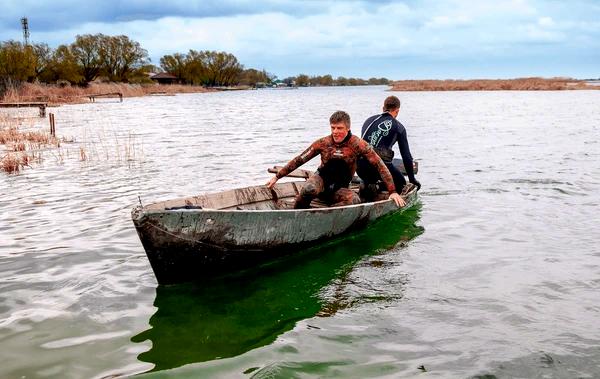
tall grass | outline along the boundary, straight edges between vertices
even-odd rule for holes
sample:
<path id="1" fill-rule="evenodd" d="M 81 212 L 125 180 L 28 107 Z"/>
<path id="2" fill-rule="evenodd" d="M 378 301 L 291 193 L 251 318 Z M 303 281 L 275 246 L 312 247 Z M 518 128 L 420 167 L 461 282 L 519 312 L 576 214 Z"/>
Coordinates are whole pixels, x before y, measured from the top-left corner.
<path id="1" fill-rule="evenodd" d="M 23 131 L 16 125 L 17 121 L 9 123 L 0 120 L 0 170 L 10 174 L 18 173 L 25 167 L 32 167 L 30 163 L 41 163 L 44 155 L 54 156 L 57 162 L 61 164 L 67 159 L 76 159 L 87 164 L 101 161 L 131 164 L 133 162 L 145 160 L 143 143 L 130 131 L 126 136 L 115 133 L 111 136 L 101 129 L 99 133 L 91 137 L 84 134 L 82 141 L 78 142 L 52 136 L 46 131 Z M 71 142 L 77 144 L 74 148 L 64 147 L 64 143 L 70 146 Z M 6 146 L 2 154 L 1 145 Z"/>
<path id="2" fill-rule="evenodd" d="M 97 94 L 108 93 L 122 93 L 124 97 L 135 97 L 156 94 L 166 94 L 208 92 L 210 90 L 200 86 L 178 85 L 166 85 L 150 84 L 146 85 L 119 83 L 93 83 L 86 87 L 72 86 L 63 86 L 43 84 L 25 83 L 18 87 L 15 86 L 8 88 L 5 94 L 0 101 L 5 102 L 47 102 L 51 104 L 84 103 L 89 102 L 88 96 Z"/>
<path id="3" fill-rule="evenodd" d="M 28 166 L 34 161 L 41 161 L 41 149 L 47 146 L 60 147 L 60 140 L 43 131 L 23 131 L 19 130 L 19 119 L 14 119 L 2 118 L 0 121 L 0 144 L 5 146 L 5 154 L 0 157 L 0 171 L 4 171 L 8 173 L 18 173 L 23 167 Z"/>
<path id="4" fill-rule="evenodd" d="M 99 128 L 89 128 L 94 134 L 91 138 L 87 138 L 88 129 L 84 128 L 84 134 L 81 142 L 76 142 L 72 137 L 69 141 L 63 137 L 59 138 L 52 136 L 46 128 L 39 128 L 39 117 L 29 117 L 19 114 L 0 112 L 0 170 L 9 173 L 19 173 L 23 167 L 31 167 L 31 162 L 42 162 L 42 154 L 54 156 L 57 162 L 62 164 L 67 159 L 74 158 L 86 163 L 96 161 L 125 162 L 129 164 L 134 161 L 140 161 L 144 159 L 143 145 L 130 131 L 126 136 L 119 129 L 107 134 L 103 126 Z M 25 84 L 18 90 L 13 88 L 9 90 L 4 100 L 12 102 L 29 101 L 51 101 L 62 102 L 67 99 L 76 103 L 88 94 L 120 92 L 125 96 L 137 96 L 157 92 L 166 88 L 172 92 L 195 91 L 204 90 L 200 87 L 180 86 L 146 86 L 119 84 L 97 84 L 85 89 L 77 87 L 66 87 L 62 88 L 35 84 Z M 75 143 L 75 147 L 63 147 L 63 143 Z"/>
<path id="5" fill-rule="evenodd" d="M 81 161 L 99 161 L 122 162 L 129 163 L 133 161 L 142 161 L 145 159 L 143 143 L 137 139 L 136 135 L 128 132 L 127 136 L 120 135 L 115 131 L 111 133 L 106 131 L 104 127 L 102 127 L 94 130 L 95 135 L 84 134 L 79 150 Z"/>
<path id="6" fill-rule="evenodd" d="M 567 78 L 543 78 L 533 77 L 531 78 L 524 78 L 501 80 L 478 79 L 476 80 L 405 80 L 393 82 L 391 90 L 398 91 L 472 91 L 515 90 L 564 90 L 587 89 L 600 89 L 600 86 L 590 86 L 584 81 Z"/>

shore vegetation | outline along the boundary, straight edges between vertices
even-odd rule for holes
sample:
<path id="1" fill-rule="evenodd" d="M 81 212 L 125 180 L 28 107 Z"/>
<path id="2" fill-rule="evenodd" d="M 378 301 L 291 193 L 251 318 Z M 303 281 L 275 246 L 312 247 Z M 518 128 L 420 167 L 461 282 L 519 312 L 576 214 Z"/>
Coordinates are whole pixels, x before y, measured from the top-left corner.
<path id="1" fill-rule="evenodd" d="M 97 94 L 110 93 L 119 93 L 126 97 L 134 97 L 152 95 L 173 95 L 179 93 L 185 93 L 208 92 L 213 90 L 209 88 L 179 84 L 168 85 L 148 84 L 114 83 L 93 83 L 84 87 L 70 84 L 62 85 L 39 83 L 23 83 L 19 86 L 10 87 L 5 91 L 2 101 L 11 103 L 28 102 L 46 102 L 50 105 L 81 103 L 89 102 L 89 97 Z"/>
<path id="2" fill-rule="evenodd" d="M 23 124 L 23 118 L 10 118 L 3 115 L 0 119 L 0 145 L 5 145 L 3 151 L 0 146 L 0 171 L 4 171 L 8 173 L 17 173 L 24 167 L 29 166 L 32 162 L 41 160 L 41 151 L 49 147 L 60 147 L 61 141 L 47 132 L 30 128 Z"/>
<path id="3" fill-rule="evenodd" d="M 407 80 L 395 81 L 391 83 L 391 90 L 396 91 L 486 91 L 509 90 L 566 90 L 589 89 L 600 89 L 600 86 L 595 86 L 588 84 L 588 81 L 568 78 L 549 78 L 531 77 L 529 78 L 505 79 L 446 80 Z"/>

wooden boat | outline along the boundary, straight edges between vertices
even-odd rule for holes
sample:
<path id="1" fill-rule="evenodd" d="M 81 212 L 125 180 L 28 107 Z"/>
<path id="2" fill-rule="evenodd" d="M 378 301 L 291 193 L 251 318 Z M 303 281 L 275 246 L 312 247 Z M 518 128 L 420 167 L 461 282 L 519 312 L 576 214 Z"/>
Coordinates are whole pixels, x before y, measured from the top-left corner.
<path id="1" fill-rule="evenodd" d="M 354 229 L 362 227 L 384 215 L 394 212 L 401 212 L 410 207 L 417 201 L 417 189 L 413 186 L 408 186 L 402 195 L 407 204 L 400 208 L 383 193 L 378 201 L 338 207 L 327 207 L 315 199 L 309 209 L 297 210 L 292 208 L 294 198 L 305 183 L 301 181 L 276 183 L 272 191 L 263 185 L 235 189 L 222 192 L 175 199 L 137 207 L 132 210 L 132 219 L 159 284 L 180 282 L 227 273 L 285 255 L 308 245 L 315 244 Z M 290 177 L 308 177 L 311 173 L 304 170 L 296 170 Z"/>

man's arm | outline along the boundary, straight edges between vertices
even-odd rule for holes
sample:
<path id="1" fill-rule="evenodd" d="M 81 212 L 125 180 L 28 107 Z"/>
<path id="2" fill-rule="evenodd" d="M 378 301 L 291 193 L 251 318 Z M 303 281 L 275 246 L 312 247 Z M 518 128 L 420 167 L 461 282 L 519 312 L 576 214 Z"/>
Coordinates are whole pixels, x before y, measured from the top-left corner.
<path id="1" fill-rule="evenodd" d="M 308 148 L 302 153 L 291 160 L 283 167 L 278 171 L 274 177 L 269 180 L 266 184 L 267 188 L 272 188 L 277 181 L 279 179 L 286 176 L 297 168 L 310 160 L 320 153 L 318 141 L 316 141 Z"/>
<path id="2" fill-rule="evenodd" d="M 402 131 L 399 135 L 398 139 L 398 143 L 399 149 L 406 172 L 409 179 L 409 182 L 414 184 L 420 189 L 421 185 L 416 179 L 414 174 L 413 159 L 410 150 L 407 137 L 406 129 L 404 127 Z"/>
<path id="3" fill-rule="evenodd" d="M 392 175 L 391 174 L 380 157 L 377 155 L 370 145 L 367 145 L 367 149 L 365 149 L 365 153 L 363 154 L 370 164 L 376 167 L 389 193 L 396 192 L 396 191 Z"/>

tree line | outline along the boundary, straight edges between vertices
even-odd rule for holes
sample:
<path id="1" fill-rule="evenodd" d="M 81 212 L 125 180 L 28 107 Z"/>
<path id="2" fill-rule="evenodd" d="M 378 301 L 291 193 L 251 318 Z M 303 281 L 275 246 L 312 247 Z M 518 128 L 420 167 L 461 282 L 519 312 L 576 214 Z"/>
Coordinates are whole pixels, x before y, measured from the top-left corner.
<path id="1" fill-rule="evenodd" d="M 196 85 L 213 86 L 248 85 L 254 85 L 259 82 L 270 82 L 275 76 L 270 74 L 265 71 L 261 71 L 254 69 L 244 69 L 244 67 L 233 54 L 223 52 L 190 50 L 187 54 L 177 53 L 170 55 L 166 55 L 160 58 L 160 66 L 166 72 L 175 76 L 180 83 Z"/>
<path id="2" fill-rule="evenodd" d="M 283 79 L 283 82 L 289 85 L 293 84 L 297 86 L 305 87 L 310 86 L 349 86 L 372 85 L 387 85 L 391 82 L 386 78 L 377 78 L 373 77 L 368 79 L 354 78 L 348 78 L 341 76 L 334 79 L 331 75 L 317 76 L 309 76 L 305 74 L 300 74 L 300 75 Z"/>
<path id="3" fill-rule="evenodd" d="M 110 36 L 102 34 L 77 35 L 74 42 L 53 48 L 44 43 L 24 44 L 13 40 L 0 42 L 0 91 L 8 85 L 17 85 L 23 82 L 33 82 L 67 84 L 86 86 L 91 82 L 99 79 L 112 82 L 137 83 L 151 83 L 150 74 L 162 70 L 175 76 L 179 83 L 192 85 L 215 86 L 247 85 L 249 86 L 282 84 L 301 86 L 315 86 L 389 84 L 388 80 L 384 78 L 363 79 L 339 77 L 334 79 L 331 75 L 317 76 L 310 76 L 303 74 L 278 80 L 276 76 L 264 70 L 244 67 L 234 55 L 226 52 L 189 50 L 189 52 L 166 55 L 160 58 L 160 68 L 151 64 L 147 51 L 137 42 L 124 35 Z"/>
<path id="4" fill-rule="evenodd" d="M 0 43 L 0 77 L 3 81 L 24 82 L 32 82 L 37 81 L 45 83 L 67 82 L 72 84 L 85 85 L 101 76 L 109 81 L 120 82 L 139 82 L 145 79 L 147 70 L 151 68 L 150 62 L 147 51 L 141 47 L 139 43 L 124 35 L 116 36 L 109 36 L 102 34 L 88 35 L 77 35 L 75 41 L 68 45 L 61 45 L 56 48 L 51 48 L 45 43 L 26 45 L 16 41 L 8 41 Z"/>

